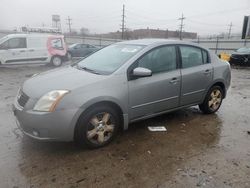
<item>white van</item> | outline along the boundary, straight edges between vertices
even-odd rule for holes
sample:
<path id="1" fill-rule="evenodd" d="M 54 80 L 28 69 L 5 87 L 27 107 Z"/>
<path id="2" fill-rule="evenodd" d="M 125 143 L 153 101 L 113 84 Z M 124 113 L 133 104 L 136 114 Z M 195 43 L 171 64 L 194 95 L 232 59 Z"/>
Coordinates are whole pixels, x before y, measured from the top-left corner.
<path id="1" fill-rule="evenodd" d="M 64 36 L 60 35 L 38 34 L 10 34 L 0 39 L 0 64 L 12 64 L 35 63 L 50 63 L 55 66 L 60 66 L 65 58 L 67 51 L 66 46 L 64 40 Z"/>

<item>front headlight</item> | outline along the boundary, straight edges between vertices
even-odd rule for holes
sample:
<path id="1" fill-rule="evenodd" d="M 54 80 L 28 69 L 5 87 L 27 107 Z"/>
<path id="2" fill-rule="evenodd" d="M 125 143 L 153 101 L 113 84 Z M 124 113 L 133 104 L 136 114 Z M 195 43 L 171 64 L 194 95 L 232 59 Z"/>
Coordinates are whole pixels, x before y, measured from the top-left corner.
<path id="1" fill-rule="evenodd" d="M 65 94 L 69 93 L 69 91 L 67 90 L 55 90 L 50 92 L 49 92 L 40 98 L 35 105 L 33 109 L 33 110 L 37 111 L 52 112 L 54 111 L 57 105 L 62 98 Z"/>

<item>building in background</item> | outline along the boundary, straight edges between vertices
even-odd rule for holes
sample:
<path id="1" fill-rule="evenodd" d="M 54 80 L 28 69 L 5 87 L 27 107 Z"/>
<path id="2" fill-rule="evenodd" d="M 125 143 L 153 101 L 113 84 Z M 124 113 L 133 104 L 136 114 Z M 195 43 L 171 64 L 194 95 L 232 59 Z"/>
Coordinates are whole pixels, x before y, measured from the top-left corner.
<path id="1" fill-rule="evenodd" d="M 126 30 L 124 34 L 124 39 L 130 40 L 133 39 L 152 38 L 175 38 L 175 39 L 179 38 L 180 33 L 179 32 L 179 31 L 164 30 L 158 29 L 152 29 L 148 28 L 146 29 L 127 30 Z M 109 38 L 119 39 L 121 36 L 121 32 L 119 31 L 115 32 L 113 32 L 105 34 L 101 34 L 102 37 Z M 182 34 L 183 38 L 190 39 L 196 39 L 197 37 L 197 33 L 193 32 L 182 32 Z"/>

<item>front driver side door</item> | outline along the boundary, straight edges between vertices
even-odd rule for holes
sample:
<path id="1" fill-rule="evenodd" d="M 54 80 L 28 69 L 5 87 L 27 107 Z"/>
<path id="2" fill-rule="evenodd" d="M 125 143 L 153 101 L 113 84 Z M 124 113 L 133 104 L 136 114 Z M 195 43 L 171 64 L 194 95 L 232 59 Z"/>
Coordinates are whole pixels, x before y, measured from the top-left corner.
<path id="1" fill-rule="evenodd" d="M 3 50 L 2 51 L 2 57 L 5 63 L 8 64 L 16 64 L 26 62 L 28 57 L 27 56 L 27 45 L 26 38 L 24 37 L 21 37 L 17 38 L 12 38 L 4 42 L 2 45 Z"/>
<path id="2" fill-rule="evenodd" d="M 149 69 L 152 71 L 152 77 L 147 77 L 134 79 L 130 77 L 131 78 L 128 83 L 129 93 L 129 115 L 132 120 L 137 119 L 144 116 L 149 116 L 153 114 L 174 108 L 178 107 L 179 103 L 180 85 L 180 81 L 181 75 L 177 65 L 176 46 L 162 46 L 154 49 L 144 55 L 128 69 L 129 74 L 137 67 L 141 67 Z"/>
<path id="3" fill-rule="evenodd" d="M 83 57 L 82 52 L 82 48 L 81 44 L 76 44 L 78 45 L 74 46 L 73 54 L 71 54 L 75 57 Z"/>

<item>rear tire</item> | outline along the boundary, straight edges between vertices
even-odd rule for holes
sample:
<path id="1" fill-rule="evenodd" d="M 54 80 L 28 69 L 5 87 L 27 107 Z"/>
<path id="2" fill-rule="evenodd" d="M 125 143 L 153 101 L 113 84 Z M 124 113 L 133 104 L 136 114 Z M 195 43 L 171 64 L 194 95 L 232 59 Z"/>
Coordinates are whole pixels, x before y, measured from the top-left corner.
<path id="1" fill-rule="evenodd" d="M 204 113 L 207 114 L 215 113 L 220 107 L 222 103 L 224 93 L 223 92 L 222 88 L 219 86 L 215 86 L 211 87 L 207 94 L 205 99 L 203 103 L 199 105 L 200 110 Z"/>
<path id="2" fill-rule="evenodd" d="M 84 113 L 83 113 L 79 119 L 75 129 L 75 140 L 78 145 L 82 147 L 85 147 L 93 149 L 102 147 L 108 144 L 114 139 L 118 132 L 119 128 L 121 124 L 121 120 L 118 113 L 112 108 L 109 106 L 103 106 L 99 105 L 91 108 Z"/>
<path id="3" fill-rule="evenodd" d="M 51 60 L 51 64 L 56 67 L 58 67 L 62 65 L 62 58 L 59 56 L 53 56 Z"/>

